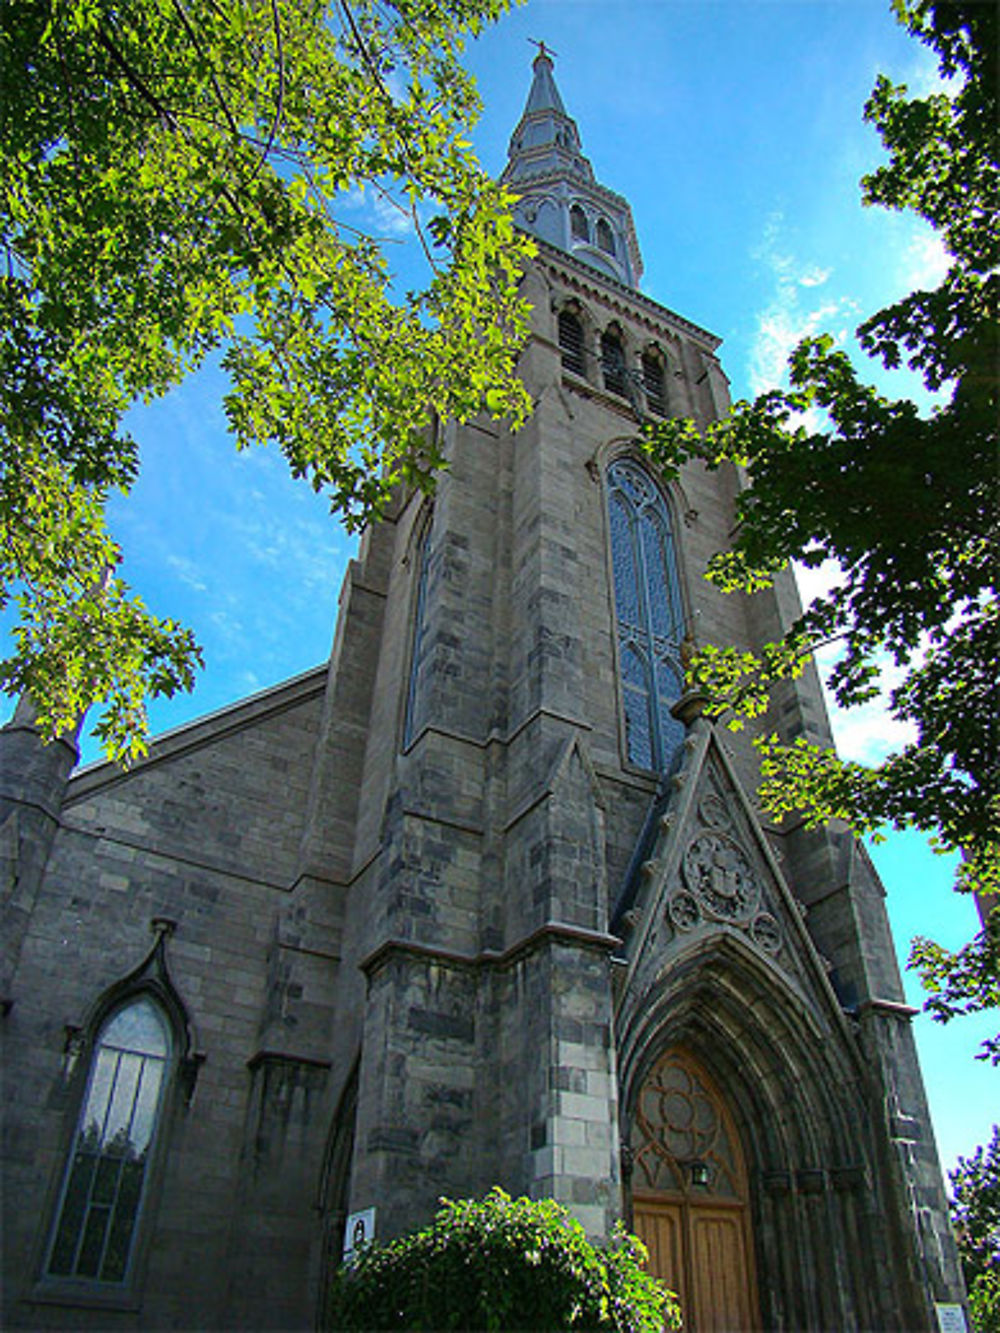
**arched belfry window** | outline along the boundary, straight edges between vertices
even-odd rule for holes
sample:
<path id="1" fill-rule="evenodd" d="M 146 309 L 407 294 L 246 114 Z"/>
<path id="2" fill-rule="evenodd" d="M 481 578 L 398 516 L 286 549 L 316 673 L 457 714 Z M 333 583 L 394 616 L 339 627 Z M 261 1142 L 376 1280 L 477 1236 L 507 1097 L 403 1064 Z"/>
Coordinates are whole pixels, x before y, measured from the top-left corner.
<path id="1" fill-rule="evenodd" d="M 601 350 L 604 385 L 609 391 L 623 396 L 627 395 L 627 374 L 624 348 L 619 330 L 612 326 L 601 335 Z"/>
<path id="2" fill-rule="evenodd" d="M 588 220 L 583 208 L 578 205 L 573 205 L 570 211 L 571 239 L 589 242 L 590 234 Z"/>
<path id="3" fill-rule="evenodd" d="M 647 406 L 650 412 L 659 416 L 667 416 L 668 408 L 663 361 L 657 353 L 651 350 L 644 353 L 642 357 L 642 376 Z"/>
<path id="4" fill-rule="evenodd" d="M 116 1007 L 99 1028 L 93 1044 L 87 1082 L 69 1154 L 44 1270 L 47 1278 L 122 1285 L 128 1279 L 135 1252 L 138 1223 L 147 1196 L 151 1166 L 162 1121 L 166 1090 L 175 1064 L 171 1026 L 161 1006 L 148 993 L 139 993 Z"/>
<path id="5" fill-rule="evenodd" d="M 572 309 L 562 309 L 558 316 L 558 334 L 562 363 L 564 368 L 580 376 L 585 376 L 585 359 L 583 326 L 577 314 Z"/>
<path id="6" fill-rule="evenodd" d="M 600 218 L 597 223 L 596 230 L 596 238 L 598 247 L 605 252 L 612 255 L 616 252 L 613 232 L 609 224 L 604 218 Z"/>
<path id="7" fill-rule="evenodd" d="M 675 548 L 668 506 L 658 487 L 640 465 L 627 458 L 612 463 L 607 472 L 609 519 L 627 759 L 643 768 L 666 771 L 683 739 L 685 729 L 669 712 L 683 691 L 683 671 L 679 654 L 684 622 Z"/>

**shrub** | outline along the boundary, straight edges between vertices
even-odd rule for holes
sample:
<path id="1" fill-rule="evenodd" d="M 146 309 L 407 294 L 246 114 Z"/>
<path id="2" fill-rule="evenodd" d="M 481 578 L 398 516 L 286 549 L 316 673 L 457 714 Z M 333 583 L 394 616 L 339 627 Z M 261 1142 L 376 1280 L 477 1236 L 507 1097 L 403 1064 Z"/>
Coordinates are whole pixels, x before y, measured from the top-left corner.
<path id="1" fill-rule="evenodd" d="M 335 1275 L 329 1308 L 329 1327 L 347 1333 L 380 1330 L 616 1330 L 620 1333 L 659 1333 L 663 1328 L 680 1328 L 679 1308 L 672 1293 L 645 1271 L 646 1248 L 619 1226 L 606 1248 L 590 1244 L 580 1224 L 553 1200 L 515 1199 L 496 1187 L 482 1200 L 441 1201 L 441 1209 L 426 1228 L 383 1245 L 366 1247 L 352 1267 L 344 1267 Z"/>

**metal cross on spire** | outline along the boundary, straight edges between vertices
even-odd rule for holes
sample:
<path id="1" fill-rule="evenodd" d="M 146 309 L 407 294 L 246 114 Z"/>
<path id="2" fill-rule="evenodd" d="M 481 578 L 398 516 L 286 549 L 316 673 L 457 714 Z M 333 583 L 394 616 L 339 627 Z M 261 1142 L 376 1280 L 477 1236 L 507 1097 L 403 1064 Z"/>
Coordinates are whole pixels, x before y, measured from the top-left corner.
<path id="1" fill-rule="evenodd" d="M 550 59 L 558 54 L 551 48 L 546 46 L 545 42 L 535 39 L 527 38 L 528 42 L 538 47 L 538 58 L 544 57 Z"/>

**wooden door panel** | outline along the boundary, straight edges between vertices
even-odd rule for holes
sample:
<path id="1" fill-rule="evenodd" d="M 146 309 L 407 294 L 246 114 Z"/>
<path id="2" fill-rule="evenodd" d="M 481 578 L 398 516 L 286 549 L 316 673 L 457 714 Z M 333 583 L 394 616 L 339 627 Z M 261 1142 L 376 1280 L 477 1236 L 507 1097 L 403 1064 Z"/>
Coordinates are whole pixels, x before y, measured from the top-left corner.
<path id="1" fill-rule="evenodd" d="M 750 1294 L 750 1282 L 743 1211 L 694 1206 L 690 1214 L 692 1272 L 693 1277 L 692 1310 L 694 1327 L 701 1333 L 742 1333 L 754 1326 Z"/>
<path id="2" fill-rule="evenodd" d="M 688 1306 L 683 1257 L 682 1204 L 663 1203 L 647 1209 L 636 1202 L 633 1219 L 633 1229 L 649 1250 L 648 1268 L 650 1272 L 680 1297 L 683 1309 Z"/>

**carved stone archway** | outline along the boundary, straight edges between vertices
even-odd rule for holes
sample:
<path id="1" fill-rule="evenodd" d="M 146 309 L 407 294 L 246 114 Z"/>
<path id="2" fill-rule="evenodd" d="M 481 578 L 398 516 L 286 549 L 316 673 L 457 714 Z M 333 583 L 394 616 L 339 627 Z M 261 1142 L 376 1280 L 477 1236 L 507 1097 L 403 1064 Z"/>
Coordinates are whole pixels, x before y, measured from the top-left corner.
<path id="1" fill-rule="evenodd" d="M 739 1137 L 725 1101 L 708 1075 L 687 1052 L 672 1049 L 662 1056 L 644 1080 L 636 1104 L 630 1132 L 632 1227 L 649 1249 L 649 1266 L 681 1299 L 686 1329 L 693 1333 L 757 1329 L 760 1325 L 750 1224 L 747 1175 Z"/>

